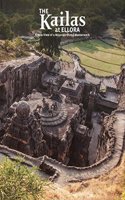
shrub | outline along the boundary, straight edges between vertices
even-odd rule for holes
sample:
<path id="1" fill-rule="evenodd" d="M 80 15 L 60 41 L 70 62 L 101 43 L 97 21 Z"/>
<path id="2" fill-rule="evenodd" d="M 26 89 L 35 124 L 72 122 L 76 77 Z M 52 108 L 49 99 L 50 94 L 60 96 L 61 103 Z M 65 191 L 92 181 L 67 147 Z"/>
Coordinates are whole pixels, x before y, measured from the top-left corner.
<path id="1" fill-rule="evenodd" d="M 8 159 L 5 159 L 0 165 L 0 199 L 3 200 L 32 200 L 30 199 L 34 200 L 38 199 L 39 194 L 41 197 L 43 194 L 43 188 L 45 184 L 45 181 L 42 181 L 35 173 L 35 169 L 30 169 L 26 166 L 25 165 L 21 165 L 21 161 L 20 160 L 16 161 L 12 161 Z"/>

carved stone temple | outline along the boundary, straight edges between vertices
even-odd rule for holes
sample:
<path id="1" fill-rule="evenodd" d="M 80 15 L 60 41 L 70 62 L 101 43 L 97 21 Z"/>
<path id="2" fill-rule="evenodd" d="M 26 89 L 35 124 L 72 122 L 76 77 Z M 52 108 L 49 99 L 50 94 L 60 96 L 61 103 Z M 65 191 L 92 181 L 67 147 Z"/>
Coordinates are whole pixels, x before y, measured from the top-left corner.
<path id="1" fill-rule="evenodd" d="M 0 64 L 0 140 L 1 144 L 7 146 L 12 149 L 16 150 L 33 157 L 40 157 L 46 155 L 52 159 L 67 165 L 82 167 L 88 166 L 95 163 L 107 153 L 106 144 L 108 140 L 106 135 L 102 136 L 102 132 L 105 128 L 105 117 L 110 115 L 112 111 L 117 109 L 121 92 L 120 88 L 124 85 L 124 68 L 119 76 L 107 78 L 103 78 L 97 77 L 82 69 L 77 66 L 77 71 L 72 66 L 72 64 L 68 64 L 62 61 L 55 62 L 48 57 L 32 55 L 25 59 L 21 59 Z M 104 136 L 106 143 L 101 145 Z"/>

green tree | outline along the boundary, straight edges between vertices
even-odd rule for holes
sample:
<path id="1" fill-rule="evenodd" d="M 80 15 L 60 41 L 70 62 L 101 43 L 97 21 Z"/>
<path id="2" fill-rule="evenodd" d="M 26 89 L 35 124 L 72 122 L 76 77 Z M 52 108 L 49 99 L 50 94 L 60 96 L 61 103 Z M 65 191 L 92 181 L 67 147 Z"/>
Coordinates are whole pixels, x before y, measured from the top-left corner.
<path id="1" fill-rule="evenodd" d="M 13 35 L 13 33 L 10 26 L 7 22 L 2 22 L 4 23 L 0 24 L 0 38 L 3 39 L 12 39 Z"/>
<path id="2" fill-rule="evenodd" d="M 0 38 L 3 39 L 11 39 L 13 36 L 13 32 L 12 32 L 10 24 L 9 25 L 8 20 L 6 16 L 3 12 L 0 12 Z"/>
<path id="3" fill-rule="evenodd" d="M 2 12 L 0 12 L 0 24 L 5 22 L 6 20 L 7 22 L 7 18 L 6 15 Z"/>
<path id="4" fill-rule="evenodd" d="M 25 14 L 30 13 L 32 12 L 33 8 L 33 0 L 17 0 L 19 1 L 15 0 L 3 0 L 2 7 L 4 8 L 2 9 L 5 13 L 10 14 L 14 12 L 25 13 Z"/>
<path id="5" fill-rule="evenodd" d="M 87 26 L 88 24 L 87 28 L 89 32 L 90 33 L 96 35 L 101 34 L 107 27 L 106 19 L 102 16 L 97 15 L 99 16 L 94 16 L 89 18 L 87 22 Z"/>
<path id="6" fill-rule="evenodd" d="M 32 20 L 30 16 L 26 16 L 22 17 L 21 16 L 14 22 L 13 23 L 13 29 L 17 36 L 18 35 L 23 35 L 28 34 L 31 30 L 31 20 Z"/>
<path id="7" fill-rule="evenodd" d="M 59 37 L 52 35 L 54 36 L 48 36 L 50 37 L 46 36 L 42 36 L 40 39 L 40 45 L 39 47 L 41 51 L 43 51 L 50 56 L 57 55 L 55 56 L 60 56 L 60 52 L 59 47 L 61 41 L 61 37 Z M 46 31 L 46 34 L 52 34 L 52 32 L 48 31 L 50 32 Z"/>

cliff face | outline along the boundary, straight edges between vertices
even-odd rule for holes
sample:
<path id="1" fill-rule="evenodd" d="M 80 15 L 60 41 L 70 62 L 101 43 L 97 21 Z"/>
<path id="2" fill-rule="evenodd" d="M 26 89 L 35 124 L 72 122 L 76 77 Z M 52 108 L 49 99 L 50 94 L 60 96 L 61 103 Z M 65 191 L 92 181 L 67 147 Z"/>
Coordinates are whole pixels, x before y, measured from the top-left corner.
<path id="1" fill-rule="evenodd" d="M 122 94 L 124 95 L 122 95 L 120 100 L 119 107 L 121 109 L 125 109 L 125 93 Z"/>
<path id="2" fill-rule="evenodd" d="M 24 96 L 30 93 L 31 93 L 32 89 L 40 87 L 42 74 L 50 64 L 50 60 L 42 57 L 37 56 L 33 54 L 32 55 L 28 57 L 1 63 L 0 64 L 0 109 L 1 111 L 4 110 L 5 115 L 6 113 L 6 112 L 9 107 L 15 100 L 19 100 L 20 97 L 24 95 Z M 4 112 L 0 112 L 2 118 L 3 113 Z"/>

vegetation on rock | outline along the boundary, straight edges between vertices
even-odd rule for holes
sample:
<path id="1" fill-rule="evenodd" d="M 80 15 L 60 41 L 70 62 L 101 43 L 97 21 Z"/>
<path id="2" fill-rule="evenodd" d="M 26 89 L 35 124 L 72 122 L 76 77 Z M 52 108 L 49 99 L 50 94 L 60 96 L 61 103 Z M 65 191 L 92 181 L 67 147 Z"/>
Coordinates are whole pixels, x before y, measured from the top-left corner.
<path id="1" fill-rule="evenodd" d="M 7 40 L 9 39 L 3 41 L 2 39 L 0 42 L 0 62 L 4 61 L 13 60 L 11 59 L 22 57 L 31 55 L 29 53 L 29 47 L 26 42 L 24 42 L 21 38 L 17 37 L 17 38 L 11 40 Z"/>
<path id="2" fill-rule="evenodd" d="M 0 199 L 3 200 L 34 200 L 38 199 L 39 195 L 41 198 L 43 194 L 43 189 L 45 185 L 45 181 L 42 181 L 35 173 L 35 169 L 30 169 L 26 166 L 21 164 L 21 160 L 13 161 L 7 159 L 0 163 Z"/>

